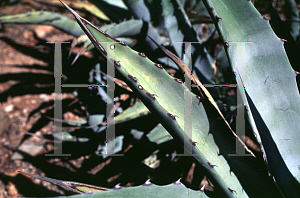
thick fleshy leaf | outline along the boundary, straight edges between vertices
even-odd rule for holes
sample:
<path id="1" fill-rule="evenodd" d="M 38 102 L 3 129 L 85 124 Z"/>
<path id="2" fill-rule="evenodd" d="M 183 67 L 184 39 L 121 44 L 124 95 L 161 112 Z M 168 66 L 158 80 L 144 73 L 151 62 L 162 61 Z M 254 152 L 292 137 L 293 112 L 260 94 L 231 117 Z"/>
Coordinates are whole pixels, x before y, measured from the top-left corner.
<path id="1" fill-rule="evenodd" d="M 129 9 L 132 14 L 133 14 L 135 18 L 142 19 L 145 21 L 150 22 L 151 18 L 150 13 L 147 7 L 144 2 L 144 0 L 123 0 L 123 1 Z"/>
<path id="2" fill-rule="evenodd" d="M 111 190 L 98 193 L 91 194 L 87 194 L 75 195 L 69 197 L 80 198 L 106 198 L 110 197 L 111 198 L 116 197 L 129 198 L 152 197 L 158 197 L 165 198 L 163 197 L 182 198 L 208 198 L 208 197 L 204 192 L 192 190 L 187 188 L 181 183 L 176 184 L 176 183 L 171 184 L 163 186 L 159 186 L 154 184 L 147 184 L 150 182 L 146 182 L 144 185 L 133 187 L 127 187 L 129 188 L 122 187 L 118 187 L 114 189 Z"/>
<path id="3" fill-rule="evenodd" d="M 162 66 L 151 61 L 143 53 L 134 51 L 127 46 L 111 37 L 80 16 L 70 8 L 68 8 L 74 15 L 79 23 L 98 50 L 106 57 L 112 57 L 112 52 L 109 50 L 114 50 L 114 54 L 113 58 L 108 58 L 110 64 L 114 64 L 119 74 L 123 76 L 124 80 L 168 131 L 179 144 L 183 145 L 188 155 L 192 154 L 199 163 L 206 168 L 211 181 L 222 190 L 223 196 L 232 197 L 247 197 L 248 192 L 253 197 L 268 195 L 278 196 L 278 193 L 271 178 L 268 177 L 263 167 L 258 169 L 253 163 L 253 158 L 249 157 L 236 157 L 227 155 L 236 152 L 235 138 L 228 124 L 223 117 L 209 93 L 200 82 L 197 83 L 201 92 L 202 97 L 196 96 L 188 90 L 181 80 L 172 78 L 162 67 Z M 191 108 L 192 110 L 190 119 L 188 118 Z M 190 75 L 195 81 L 194 75 Z M 177 57 L 170 56 L 172 59 Z M 178 61 L 175 63 L 181 65 Z"/>
<path id="4" fill-rule="evenodd" d="M 67 190 L 80 194 L 80 195 L 67 196 L 70 197 L 82 197 L 86 198 L 91 197 L 95 198 L 99 197 L 103 198 L 108 197 L 121 197 L 132 198 L 137 197 L 135 198 L 144 197 L 187 197 L 208 198 L 204 192 L 192 190 L 185 187 L 179 180 L 170 185 L 160 186 L 153 184 L 148 180 L 144 184 L 140 186 L 132 187 L 125 188 L 118 185 L 115 188 L 111 189 L 81 183 L 77 182 L 59 180 L 32 174 L 19 171 L 23 175 L 36 178 L 59 186 Z M 62 198 L 66 196 L 60 196 Z"/>
<path id="5" fill-rule="evenodd" d="M 147 136 L 151 142 L 156 142 L 154 143 L 160 144 L 168 141 L 173 139 L 173 138 L 164 127 L 160 124 L 158 125 L 147 134 Z"/>
<path id="6" fill-rule="evenodd" d="M 194 69 L 192 70 L 201 81 L 206 84 L 210 84 L 214 82 L 212 81 L 214 74 L 212 63 L 212 57 L 208 54 L 207 50 L 203 46 L 199 38 L 192 27 L 186 14 L 179 0 L 162 0 L 163 9 L 163 13 L 166 27 L 168 31 L 170 39 L 177 54 L 182 60 L 184 56 L 183 48 L 185 44 L 180 42 L 192 42 L 192 57 L 193 61 L 192 65 Z M 198 41 L 200 43 L 194 43 Z"/>
<path id="7" fill-rule="evenodd" d="M 289 197 L 300 197 L 300 171 L 299 167 L 300 157 L 300 145 L 298 141 L 300 138 L 300 100 L 296 82 L 295 73 L 290 64 L 287 56 L 284 50 L 283 43 L 275 34 L 269 24 L 268 20 L 260 15 L 250 1 L 210 0 L 210 3 L 203 1 L 209 9 L 210 15 L 214 18 L 215 24 L 226 43 L 228 53 L 233 70 L 236 71 L 238 86 L 242 93 L 244 102 L 247 106 L 250 122 L 258 140 L 262 145 L 263 150 L 269 170 L 284 196 Z M 247 42 L 251 42 L 249 43 L 238 45 L 239 42 Z M 219 16 L 222 20 L 218 19 L 214 16 Z M 243 10 L 243 14 L 239 13 Z"/>
<path id="8" fill-rule="evenodd" d="M 13 15 L 5 16 L 0 17 L 0 23 L 7 23 L 28 24 L 34 24 L 51 25 L 64 31 L 77 37 L 83 34 L 85 34 L 84 33 L 78 24 L 73 20 L 67 17 L 57 13 L 53 13 L 48 11 L 33 11 L 35 12 L 31 12 Z"/>
<path id="9" fill-rule="evenodd" d="M 54 179 L 37 175 L 23 172 L 19 171 L 22 174 L 26 176 L 33 177 L 59 186 L 69 191 L 80 194 L 86 192 L 100 192 L 110 190 L 107 188 L 101 187 L 85 184 L 77 182 L 70 181 L 66 181 Z"/>
<path id="10" fill-rule="evenodd" d="M 64 2 L 71 7 L 75 9 L 83 9 L 88 11 L 99 18 L 103 20 L 109 21 L 109 18 L 97 7 L 93 4 L 87 1 L 75 0 L 65 0 Z M 59 1 L 55 0 L 35 0 L 38 1 L 49 4 L 57 6 L 62 6 Z"/>
<path id="11" fill-rule="evenodd" d="M 120 114 L 118 115 L 113 119 L 108 121 L 107 125 L 114 124 L 123 123 L 123 122 L 135 119 L 142 116 L 147 115 L 149 112 L 148 108 L 140 101 L 136 101 L 133 106 L 129 107 Z"/>
<path id="12" fill-rule="evenodd" d="M 244 176 L 248 174 L 248 177 L 259 178 L 261 182 L 266 178 L 250 166 L 245 158 L 238 160 L 234 157 L 229 157 L 228 154 L 235 152 L 236 146 L 228 142 L 233 133 L 223 119 L 218 119 L 216 115 L 219 115 L 209 101 L 213 99 L 211 97 L 202 99 L 190 92 L 180 80 L 172 78 L 165 70 L 163 70 L 161 65 L 154 63 L 147 58 L 145 54 L 136 52 L 98 29 L 93 25 L 68 8 L 74 15 L 93 43 L 104 56 L 108 55 L 106 42 L 117 42 L 114 47 L 108 46 L 114 50 L 114 61 L 115 67 L 118 71 L 123 76 L 124 80 L 139 97 L 163 125 L 182 146 L 185 142 L 185 146 L 190 148 L 188 152 L 193 153 L 195 158 L 206 168 L 215 184 L 220 186 L 225 196 L 234 197 L 236 193 L 240 197 L 247 197 L 246 192 L 244 191 L 234 173 L 230 172 L 230 168 L 224 158 L 225 157 L 231 162 L 235 162 L 234 172 Z M 185 99 L 192 103 L 192 108 L 191 120 L 184 125 L 185 115 Z M 186 134 L 188 130 L 192 131 L 192 134 Z M 253 185 L 250 187 L 255 187 L 254 182 L 249 182 Z M 238 170 L 243 168 L 243 172 Z M 247 178 L 247 182 L 252 181 Z"/>

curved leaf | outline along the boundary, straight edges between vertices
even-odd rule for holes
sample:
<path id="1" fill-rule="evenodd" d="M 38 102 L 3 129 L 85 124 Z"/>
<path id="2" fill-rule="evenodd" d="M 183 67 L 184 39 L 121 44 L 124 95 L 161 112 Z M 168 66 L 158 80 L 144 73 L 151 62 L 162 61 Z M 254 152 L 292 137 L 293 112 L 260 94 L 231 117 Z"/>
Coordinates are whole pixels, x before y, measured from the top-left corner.
<path id="1" fill-rule="evenodd" d="M 238 86 L 242 93 L 244 102 L 248 108 L 248 113 L 252 127 L 255 131 L 258 141 L 262 143 L 263 149 L 269 169 L 281 191 L 287 197 L 300 197 L 300 171 L 299 167 L 300 157 L 300 145 L 298 141 L 300 138 L 300 100 L 295 77 L 295 72 L 292 68 L 283 47 L 283 43 L 275 34 L 272 30 L 267 20 L 263 18 L 250 1 L 210 0 L 211 6 L 205 1 L 207 8 L 213 7 L 213 11 L 209 9 L 210 13 L 214 20 L 219 32 L 223 37 L 226 42 L 228 54 L 233 68 L 237 75 Z M 247 41 L 252 43 L 238 45 L 237 43 Z M 216 20 L 216 16 L 220 17 L 223 20 Z M 236 44 L 229 41 L 236 41 Z"/>

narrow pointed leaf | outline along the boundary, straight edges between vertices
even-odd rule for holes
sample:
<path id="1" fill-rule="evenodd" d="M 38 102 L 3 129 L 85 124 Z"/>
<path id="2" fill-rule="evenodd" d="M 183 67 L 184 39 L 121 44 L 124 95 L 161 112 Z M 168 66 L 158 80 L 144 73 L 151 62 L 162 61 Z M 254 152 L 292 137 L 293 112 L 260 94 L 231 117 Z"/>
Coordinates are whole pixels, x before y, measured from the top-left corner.
<path id="1" fill-rule="evenodd" d="M 154 184 L 146 184 L 134 187 L 117 187 L 111 190 L 98 193 L 88 194 L 74 195 L 69 197 L 80 198 L 115 198 L 117 197 L 128 198 L 153 197 L 163 198 L 167 197 L 178 198 L 208 198 L 204 192 L 189 189 L 186 187 L 181 183 L 177 184 L 171 184 L 163 186 L 159 186 Z M 60 197 L 58 198 L 62 198 L 64 197 Z"/>
<path id="2" fill-rule="evenodd" d="M 163 69 L 161 65 L 155 63 L 148 59 L 145 54 L 133 50 L 108 35 L 80 16 L 70 8 L 68 8 L 74 15 L 83 29 L 96 47 L 106 57 L 110 52 L 106 51 L 114 48 L 114 60 L 107 59 L 113 61 L 116 69 L 123 77 L 128 86 L 132 89 L 170 134 L 177 140 L 179 144 L 184 145 L 188 155 L 192 154 L 199 163 L 205 167 L 211 179 L 215 185 L 219 186 L 224 197 L 248 197 L 247 193 L 255 188 L 254 193 L 258 194 L 263 191 L 256 182 L 262 183 L 268 181 L 268 177 L 249 164 L 250 157 L 236 158 L 227 155 L 236 152 L 236 145 L 232 143 L 235 139 L 231 131 L 228 126 L 220 116 L 216 110 L 212 111 L 212 105 L 208 98 L 202 98 L 190 92 L 184 84 L 179 80 L 172 77 Z M 244 190 L 235 174 L 248 185 Z M 190 109 L 192 110 L 190 119 L 185 118 Z M 187 104 L 191 104 L 191 108 L 187 111 L 184 110 Z M 106 42 L 115 42 L 114 46 L 108 46 Z M 229 163 L 234 168 L 229 167 Z"/>
<path id="3" fill-rule="evenodd" d="M 123 122 L 135 119 L 142 116 L 147 115 L 149 112 L 148 108 L 140 101 L 136 101 L 133 105 L 134 106 L 129 107 L 124 111 L 120 114 L 118 115 L 113 119 L 108 121 L 107 125 L 114 124 L 123 123 Z"/>
<path id="4" fill-rule="evenodd" d="M 36 24 L 47 25 L 51 25 L 64 31 L 77 37 L 83 34 L 85 34 L 84 33 L 77 23 L 73 20 L 67 17 L 57 13 L 53 13 L 48 11 L 33 11 L 35 12 L 31 12 L 13 15 L 5 16 L 0 17 L 0 23 L 7 23 L 28 24 Z"/>
<path id="5" fill-rule="evenodd" d="M 23 172 L 19 171 L 23 175 L 32 177 L 48 182 L 52 184 L 57 185 L 67 190 L 80 194 L 88 191 L 95 192 L 100 192 L 109 190 L 110 189 L 91 185 L 70 181 L 66 181 L 54 179 L 37 175 Z"/>
<path id="6" fill-rule="evenodd" d="M 64 2 L 71 7 L 75 9 L 83 9 L 88 11 L 99 18 L 103 20 L 109 21 L 110 19 L 97 7 L 93 4 L 87 1 L 75 0 L 65 0 Z M 59 1 L 55 0 L 35 0 L 37 1 L 41 1 L 41 2 L 57 6 L 62 6 Z"/>

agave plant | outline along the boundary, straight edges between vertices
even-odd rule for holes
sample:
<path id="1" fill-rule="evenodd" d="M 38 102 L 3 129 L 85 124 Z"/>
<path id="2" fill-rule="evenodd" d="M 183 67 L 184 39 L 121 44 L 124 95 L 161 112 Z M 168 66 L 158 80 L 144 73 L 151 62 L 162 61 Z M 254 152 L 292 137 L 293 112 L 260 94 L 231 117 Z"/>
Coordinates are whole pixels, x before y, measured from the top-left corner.
<path id="1" fill-rule="evenodd" d="M 284 31 L 288 38 L 280 38 L 276 35 L 266 17 L 262 17 L 250 1 L 213 0 L 195 1 L 190 2 L 195 11 L 199 13 L 196 19 L 202 21 L 208 13 L 215 26 L 209 26 L 210 34 L 200 39 L 193 29 L 197 27 L 191 23 L 184 9 L 184 1 L 174 0 L 162 0 L 160 7 L 163 14 L 155 18 L 153 7 L 158 5 L 153 1 L 137 1 L 123 0 L 125 5 L 136 18 L 115 24 L 98 27 L 79 15 L 65 3 L 60 1 L 75 17 L 79 26 L 72 20 L 58 14 L 54 15 L 46 12 L 30 13 L 17 16 L 5 16 L 0 18 L 1 22 L 23 23 L 32 22 L 53 25 L 79 37 L 83 32 L 88 36 L 83 39 L 84 47 L 80 54 L 95 47 L 107 61 L 108 66 L 114 66 L 118 79 L 108 75 L 105 76 L 112 79 L 121 87 L 135 94 L 140 100 L 117 116 L 88 115 L 87 123 L 97 133 L 103 132 L 108 127 L 151 113 L 161 125 L 156 126 L 147 136 L 152 142 L 160 143 L 174 139 L 184 150 L 184 155 L 193 157 L 200 166 L 204 167 L 208 178 L 213 183 L 217 195 L 212 194 L 209 196 L 228 197 L 300 197 L 299 148 L 297 144 L 300 115 L 300 101 L 296 78 L 300 67 L 295 60 L 297 56 L 286 54 L 284 41 L 288 39 L 289 47 L 299 50 L 293 39 L 299 36 L 299 25 L 292 24 L 290 31 Z M 223 104 L 222 92 L 209 84 L 232 84 L 231 78 L 225 75 L 216 80 L 215 77 L 212 57 L 209 52 L 215 50 L 210 45 L 216 30 L 222 39 L 223 47 L 218 55 L 218 60 L 224 73 L 231 71 L 228 66 L 230 65 L 236 76 L 237 87 L 240 91 L 247 114 L 248 121 L 263 154 L 255 152 L 246 146 L 243 139 L 232 128 L 231 110 Z M 111 189 L 74 182 L 56 180 L 27 173 L 24 174 L 53 183 L 76 193 L 83 193 L 86 197 L 90 196 L 139 197 L 143 196 L 200 197 L 207 197 L 210 193 L 204 194 L 205 185 L 197 191 L 186 188 L 180 181 L 164 186 L 157 186 L 148 181 L 141 186 L 124 188 L 118 185 Z M 141 47 L 135 47 L 136 41 L 129 37 L 135 35 L 144 28 L 148 30 L 143 38 L 149 46 L 151 53 Z M 167 67 L 179 69 L 185 74 L 176 79 L 166 71 Z M 96 73 L 96 79 L 101 83 L 99 67 L 91 72 L 90 84 L 94 82 L 92 74 Z M 247 151 L 247 155 L 235 156 L 237 144 Z M 287 1 L 294 13 L 298 15 L 293 1 Z M 182 50 L 189 49 L 187 42 L 193 42 L 191 52 Z M 165 47 L 169 40 L 173 44 L 173 48 Z M 101 1 L 90 1 L 95 4 L 107 5 Z M 100 87 L 97 93 L 107 96 Z M 112 19 L 119 18 L 105 13 L 107 17 Z M 120 12 L 120 17 L 127 18 L 127 14 Z M 191 80 L 196 85 L 197 89 L 191 88 Z M 192 52 L 192 62 L 187 54 Z M 262 165 L 261 161 L 265 162 L 268 170 Z M 117 138 L 111 143 L 121 142 Z M 164 38 L 159 34 L 168 35 Z"/>

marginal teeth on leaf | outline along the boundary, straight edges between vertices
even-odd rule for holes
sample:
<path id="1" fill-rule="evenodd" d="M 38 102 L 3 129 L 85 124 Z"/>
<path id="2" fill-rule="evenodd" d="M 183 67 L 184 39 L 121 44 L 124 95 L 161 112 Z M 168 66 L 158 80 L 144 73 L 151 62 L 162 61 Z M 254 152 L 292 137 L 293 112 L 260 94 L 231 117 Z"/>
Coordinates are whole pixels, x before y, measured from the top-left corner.
<path id="1" fill-rule="evenodd" d="M 87 191 L 82 194 L 91 194 L 95 193 L 91 191 Z"/>
<path id="2" fill-rule="evenodd" d="M 288 42 L 288 41 L 284 39 L 280 39 L 283 43 Z"/>
<path id="3" fill-rule="evenodd" d="M 181 183 L 181 179 L 183 178 L 179 178 L 178 180 L 173 183 L 176 185 L 182 184 Z"/>
<path id="4" fill-rule="evenodd" d="M 137 78 L 130 75 L 128 75 L 129 78 L 135 82 L 137 82 L 138 79 Z"/>
<path id="5" fill-rule="evenodd" d="M 119 44 L 123 46 L 128 46 L 122 41 L 120 41 Z"/>
<path id="6" fill-rule="evenodd" d="M 154 64 L 157 68 L 162 69 L 163 69 L 162 65 L 156 63 Z"/>
<path id="7" fill-rule="evenodd" d="M 194 146 L 196 146 L 196 143 L 198 143 L 194 141 L 190 139 L 189 139 L 190 143 Z"/>
<path id="8" fill-rule="evenodd" d="M 144 184 L 144 185 L 148 185 L 146 186 L 153 184 L 149 181 L 151 180 L 149 178 Z"/>
<path id="9" fill-rule="evenodd" d="M 171 119 L 176 120 L 176 117 L 179 117 L 176 115 L 172 115 L 171 113 L 167 113 L 167 114 Z"/>
<path id="10" fill-rule="evenodd" d="M 146 92 L 146 96 L 147 94 L 151 99 L 155 100 L 156 98 L 154 97 L 158 95 L 155 94 L 152 94 L 148 92 Z"/>
<path id="11" fill-rule="evenodd" d="M 140 52 L 140 53 L 137 54 L 140 55 L 140 56 L 145 58 L 147 56 L 145 54 Z"/>
<path id="12" fill-rule="evenodd" d="M 213 165 L 209 162 L 207 162 L 210 167 L 213 168 L 215 166 L 217 165 Z"/>
<path id="13" fill-rule="evenodd" d="M 204 191 L 205 187 L 205 183 L 201 188 L 200 191 Z"/>
<path id="14" fill-rule="evenodd" d="M 119 67 L 120 69 L 121 67 L 120 61 L 114 61 L 115 65 Z"/>
<path id="15" fill-rule="evenodd" d="M 228 188 L 228 189 L 231 193 L 235 192 L 236 194 L 236 191 L 231 189 L 232 188 Z"/>
<path id="16" fill-rule="evenodd" d="M 222 18 L 217 15 L 215 17 L 217 22 L 219 22 L 220 18 L 222 21 Z"/>
<path id="17" fill-rule="evenodd" d="M 201 97 L 197 95 L 196 94 L 196 98 L 201 101 Z"/>
<path id="18" fill-rule="evenodd" d="M 228 48 L 229 47 L 229 43 L 227 42 L 225 42 L 226 47 Z"/>
<path id="19" fill-rule="evenodd" d="M 182 84 L 182 81 L 180 79 L 174 78 L 175 81 L 181 84 Z"/>
<path id="20" fill-rule="evenodd" d="M 143 87 L 140 85 L 138 85 L 138 89 L 143 90 Z"/>
<path id="21" fill-rule="evenodd" d="M 118 189 L 122 188 L 122 185 L 121 187 L 119 182 L 117 185 L 115 185 L 114 189 Z"/>

